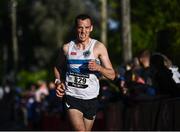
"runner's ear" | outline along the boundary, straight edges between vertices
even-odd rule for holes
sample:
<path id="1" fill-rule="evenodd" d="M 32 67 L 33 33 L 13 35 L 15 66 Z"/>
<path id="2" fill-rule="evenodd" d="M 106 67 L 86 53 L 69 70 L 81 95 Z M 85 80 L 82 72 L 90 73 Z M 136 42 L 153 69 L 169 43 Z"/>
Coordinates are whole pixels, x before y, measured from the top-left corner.
<path id="1" fill-rule="evenodd" d="M 91 25 L 90 31 L 93 31 L 93 25 Z"/>

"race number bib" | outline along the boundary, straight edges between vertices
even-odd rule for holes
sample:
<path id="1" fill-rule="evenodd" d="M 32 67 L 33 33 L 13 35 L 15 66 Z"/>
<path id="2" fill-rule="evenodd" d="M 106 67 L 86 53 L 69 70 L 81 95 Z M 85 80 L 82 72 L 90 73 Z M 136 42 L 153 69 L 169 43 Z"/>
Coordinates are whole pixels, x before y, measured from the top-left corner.
<path id="1" fill-rule="evenodd" d="M 67 80 L 68 86 L 79 88 L 87 88 L 89 83 L 89 75 L 76 73 L 69 73 L 68 75 L 68 79 Z"/>

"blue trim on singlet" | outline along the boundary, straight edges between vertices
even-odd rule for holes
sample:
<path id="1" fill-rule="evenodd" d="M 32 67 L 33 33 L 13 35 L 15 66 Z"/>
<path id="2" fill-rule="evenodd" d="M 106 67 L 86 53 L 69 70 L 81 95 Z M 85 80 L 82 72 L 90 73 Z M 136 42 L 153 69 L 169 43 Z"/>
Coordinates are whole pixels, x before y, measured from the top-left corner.
<path id="1" fill-rule="evenodd" d="M 100 77 L 100 73 L 95 71 L 90 71 L 87 67 L 85 68 L 86 67 L 82 68 L 72 68 L 68 67 L 67 72 L 69 73 L 74 72 L 72 73 L 85 74 L 94 74 L 98 77 Z"/>
<path id="2" fill-rule="evenodd" d="M 88 68 L 88 63 L 91 59 L 82 60 L 78 59 L 69 59 L 67 60 L 68 72 L 72 72 L 82 74 L 94 74 L 98 77 L 100 77 L 101 74 L 99 72 L 95 71 L 90 71 Z M 70 64 L 80 64 L 82 65 L 78 67 L 80 68 L 72 68 L 71 69 Z"/>
<path id="3" fill-rule="evenodd" d="M 88 63 L 90 60 L 91 59 L 85 60 L 74 59 L 70 59 L 66 62 L 69 64 L 88 64 Z"/>

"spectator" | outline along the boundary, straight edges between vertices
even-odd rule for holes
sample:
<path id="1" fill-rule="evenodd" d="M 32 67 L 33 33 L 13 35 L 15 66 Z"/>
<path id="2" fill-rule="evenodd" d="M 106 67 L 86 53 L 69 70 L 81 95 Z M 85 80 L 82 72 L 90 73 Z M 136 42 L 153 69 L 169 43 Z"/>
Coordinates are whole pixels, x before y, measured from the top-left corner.
<path id="1" fill-rule="evenodd" d="M 177 66 L 175 66 L 172 62 L 167 56 L 163 55 L 162 55 L 164 58 L 164 62 L 166 66 L 170 69 L 173 74 L 173 76 L 172 77 L 179 87 L 180 85 L 180 74 Z"/>
<path id="2" fill-rule="evenodd" d="M 171 71 L 172 70 L 169 70 L 166 66 L 164 62 L 164 58 L 161 54 L 157 53 L 155 54 L 153 54 L 150 59 L 150 64 L 152 71 L 153 74 L 152 75 L 153 84 L 157 89 L 158 94 L 162 95 L 162 94 L 175 96 L 180 95 L 179 90 L 177 87 L 176 83 L 175 82 L 172 77 L 173 75 Z"/>
<path id="3" fill-rule="evenodd" d="M 144 79 L 145 83 L 145 84 L 150 85 L 152 85 L 151 75 L 150 66 L 150 60 L 151 52 L 148 50 L 142 50 L 140 53 L 138 58 L 141 66 L 142 66 L 141 73 L 141 77 Z"/>
<path id="4" fill-rule="evenodd" d="M 35 93 L 35 98 L 37 102 L 41 102 L 43 99 L 45 97 L 49 94 L 46 82 L 42 81 L 39 81 L 38 84 L 38 89 Z"/>

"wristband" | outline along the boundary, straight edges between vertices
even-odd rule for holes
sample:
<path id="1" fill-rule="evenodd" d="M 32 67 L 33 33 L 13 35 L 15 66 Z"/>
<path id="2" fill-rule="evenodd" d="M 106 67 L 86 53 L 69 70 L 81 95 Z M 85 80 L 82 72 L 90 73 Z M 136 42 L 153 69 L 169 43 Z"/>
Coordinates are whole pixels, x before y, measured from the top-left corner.
<path id="1" fill-rule="evenodd" d="M 54 81 L 55 84 L 60 84 L 61 82 L 61 80 L 59 79 L 55 79 L 55 83 Z"/>

